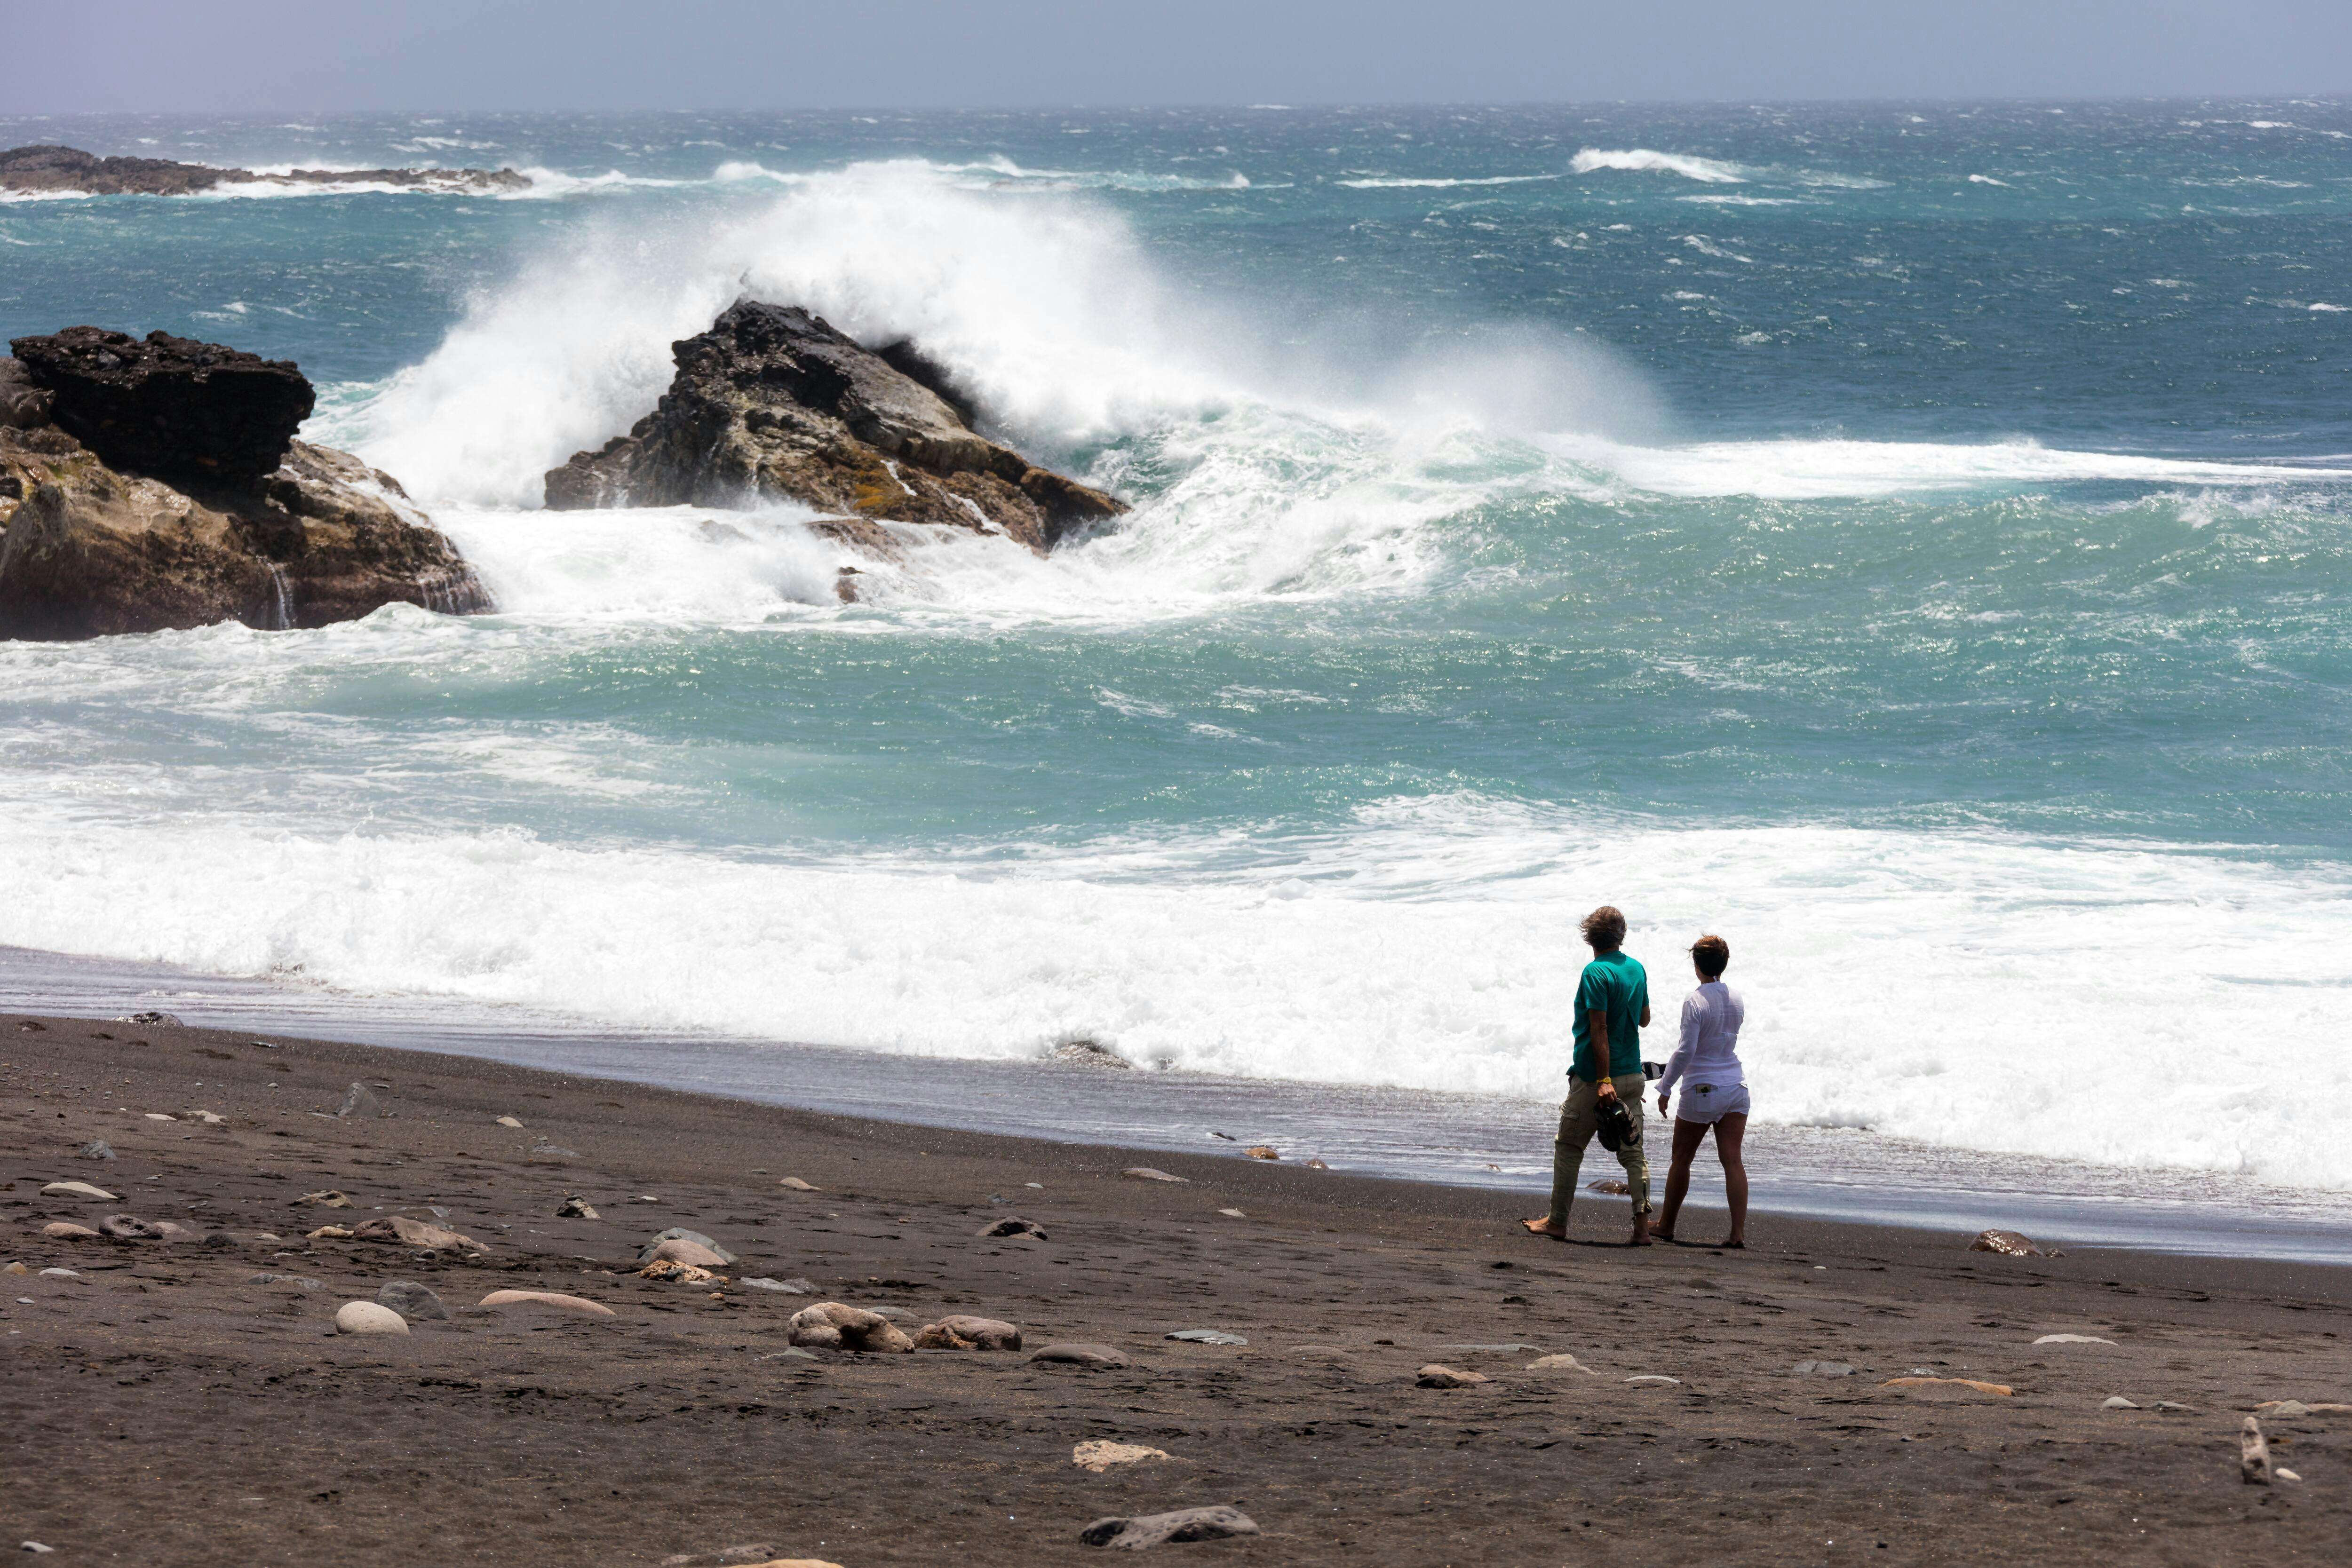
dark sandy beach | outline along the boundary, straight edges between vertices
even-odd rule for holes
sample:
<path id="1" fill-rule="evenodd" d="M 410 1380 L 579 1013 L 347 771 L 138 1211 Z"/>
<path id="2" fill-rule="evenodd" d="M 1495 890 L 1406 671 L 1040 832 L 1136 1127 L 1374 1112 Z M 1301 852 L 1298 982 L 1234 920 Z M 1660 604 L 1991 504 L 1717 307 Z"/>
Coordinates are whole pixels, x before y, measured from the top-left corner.
<path id="1" fill-rule="evenodd" d="M 1258 1521 L 1260 1536 L 1154 1548 L 1184 1562 L 1445 1565 L 1622 1562 L 2343 1563 L 2352 1509 L 2352 1415 L 2265 1416 L 2277 1463 L 2305 1478 L 2262 1489 L 2239 1480 L 2238 1425 L 2258 1404 L 2352 1399 L 2352 1271 L 2114 1250 L 2026 1260 L 1967 1251 L 1965 1236 L 1755 1217 L 1749 1251 L 1620 1248 L 1624 1201 L 1591 1197 L 1565 1247 L 1515 1234 L 1513 1197 L 1220 1156 L 1148 1155 L 855 1120 L 405 1051 L 215 1030 L 0 1018 L 5 1255 L 30 1271 L 3 1280 L 5 1539 L 42 1542 L 56 1563 L 641 1564 L 743 1544 L 846 1565 L 1094 1561 L 1078 1531 L 1097 1518 L 1230 1502 Z M 786 1320 L 819 1300 L 895 1310 L 908 1330 L 956 1312 L 1015 1322 L 1028 1350 L 784 1357 Z M 428 1285 L 452 1314 L 396 1338 L 336 1334 L 335 1310 L 399 1279 Z M 742 1254 L 719 1284 L 659 1283 L 632 1275 L 642 1243 L 681 1225 Z M 484 1253 L 304 1236 L 438 1207 Z M 179 1240 L 49 1240 L 42 1227 L 120 1214 L 185 1227 Z M 474 1305 L 498 1289 L 564 1291 L 610 1305 L 609 1319 Z M 1056 1341 L 1114 1345 L 1132 1364 L 1097 1370 L 1027 1359 Z M 1099 1438 L 1168 1455 L 1089 1474 L 1070 1450 Z M 1048 1240 L 980 1239 L 975 1232 L 1009 1215 L 1036 1221 Z M 333 1116 L 353 1082 L 369 1083 L 388 1117 Z M 1488 1376 L 1475 1387 L 1417 1387 L 1430 1362 Z M 1886 1387 L 1912 1373 L 2008 1385 L 2007 1397 L 1948 1382 Z M 60 1180 L 94 1182 L 119 1201 L 42 1195 Z M 1193 1327 L 1244 1335 L 1245 1347 L 1169 1342 Z M 751 1277 L 811 1281 L 812 1296 L 746 1287 Z M 1183 1186 L 1121 1178 L 1136 1164 L 1189 1178 Z M 1719 1235 L 1720 1214 L 1696 1211 L 1684 1235 Z M 554 1218 L 575 1193 L 602 1218 Z M 349 1209 L 293 1201 L 331 1187 Z M 1530 1366 L 1568 1352 L 1590 1372 Z M 2053 1333 L 2115 1342 L 2034 1345 Z"/>

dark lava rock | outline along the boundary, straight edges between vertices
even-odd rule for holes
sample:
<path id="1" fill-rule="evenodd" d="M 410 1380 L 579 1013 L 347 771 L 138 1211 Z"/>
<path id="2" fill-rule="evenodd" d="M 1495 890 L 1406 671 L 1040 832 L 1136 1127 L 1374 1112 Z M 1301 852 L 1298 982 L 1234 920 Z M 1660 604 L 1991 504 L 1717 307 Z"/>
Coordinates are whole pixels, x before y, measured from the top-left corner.
<path id="1" fill-rule="evenodd" d="M 1260 1533 L 1260 1528 L 1246 1515 L 1231 1506 L 1216 1505 L 1145 1516 L 1105 1518 L 1088 1525 L 1080 1532 L 1079 1541 L 1088 1546 L 1139 1549 L 1164 1543 L 1202 1542 Z"/>
<path id="2" fill-rule="evenodd" d="M 2053 1249 L 2046 1250 L 2021 1233 L 1999 1228 L 1990 1228 L 1981 1232 L 1971 1240 L 1969 1249 L 2018 1257 L 2054 1257 L 2063 1255 Z"/>
<path id="3" fill-rule="evenodd" d="M 492 193 L 529 188 L 531 181 L 512 170 L 446 169 L 298 170 L 270 173 L 130 156 L 100 157 L 79 149 L 55 144 L 35 144 L 0 151 L 0 192 L 43 193 L 188 195 L 210 191 L 223 185 L 341 186 L 365 184 L 429 191 Z"/>
<path id="4" fill-rule="evenodd" d="M 258 355 L 155 331 L 143 340 L 84 325 L 46 336 L 12 339 L 11 347 L 35 383 L 54 395 L 53 421 L 115 469 L 169 479 L 188 478 L 233 484 L 256 480 L 277 470 L 315 402 L 311 386 L 292 361 L 262 360 Z"/>
<path id="5" fill-rule="evenodd" d="M 994 1222 L 976 1234 L 979 1239 L 1022 1238 L 1043 1241 L 1049 1239 L 1046 1231 L 1032 1221 L 1013 1216 Z"/>
<path id="6" fill-rule="evenodd" d="M 392 1310 L 409 1322 L 447 1320 L 450 1314 L 437 1294 L 425 1285 L 415 1281 L 401 1281 L 389 1282 L 380 1288 L 375 1298 L 377 1303 Z"/>
<path id="7" fill-rule="evenodd" d="M 79 1151 L 80 1157 L 97 1161 L 111 1161 L 118 1157 L 107 1142 L 101 1139 L 94 1141 L 81 1147 Z"/>
<path id="8" fill-rule="evenodd" d="M 546 477 L 546 505 L 553 509 L 684 504 L 733 506 L 763 499 L 786 499 L 837 515 L 818 528 L 839 539 L 886 554 L 895 549 L 885 523 L 927 524 L 1006 536 L 1041 553 L 1073 533 L 1127 509 L 1108 496 L 1036 465 L 971 430 L 942 371 L 907 343 L 870 351 L 805 309 L 743 300 L 719 315 L 709 331 L 673 344 L 677 374 L 652 413 L 595 452 L 581 452 Z"/>

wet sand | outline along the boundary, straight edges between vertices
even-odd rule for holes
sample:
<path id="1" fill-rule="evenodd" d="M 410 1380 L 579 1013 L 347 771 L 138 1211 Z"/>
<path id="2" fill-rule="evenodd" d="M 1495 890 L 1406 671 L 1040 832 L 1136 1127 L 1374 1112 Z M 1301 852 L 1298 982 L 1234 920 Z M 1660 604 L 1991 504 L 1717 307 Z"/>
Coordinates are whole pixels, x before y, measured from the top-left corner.
<path id="1" fill-rule="evenodd" d="M 2352 1270 L 2112 1250 L 2033 1260 L 1966 1251 L 1966 1235 L 1754 1216 L 1748 1251 L 1622 1247 L 1625 1200 L 1587 1195 L 1565 1247 L 1516 1233 L 1525 1197 L 1207 1155 L 1139 1154 L 795 1111 L 437 1054 L 226 1032 L 0 1015 L 0 1250 L 34 1271 L 0 1280 L 5 1529 L 71 1562 L 644 1563 L 746 1543 L 846 1564 L 1093 1562 L 1077 1532 L 1098 1517 L 1231 1502 L 1259 1522 L 1262 1536 L 1154 1549 L 1189 1562 L 1462 1565 L 1615 1561 L 1820 1563 L 2341 1561 L 2352 1514 L 2352 1416 L 2269 1417 L 2277 1462 L 2306 1479 L 2258 1489 L 2238 1479 L 2237 1427 L 2262 1401 L 2352 1401 Z M 1102 1342 L 1132 1364 L 1098 1371 L 979 1351 L 785 1358 L 787 1319 L 825 1300 L 898 1311 L 909 1329 L 955 1312 L 1014 1322 L 1028 1343 Z M 429 1285 L 453 1314 L 396 1338 L 335 1334 L 334 1310 L 398 1279 Z M 633 1275 L 638 1246 L 672 1225 L 703 1231 L 741 1256 L 720 1284 L 664 1284 Z M 304 1233 L 441 1207 L 483 1257 Z M 185 1226 L 179 1241 L 50 1241 L 41 1227 L 117 1213 Z M 610 1305 L 611 1319 L 474 1306 L 496 1289 L 565 1291 Z M 1145 1445 L 1171 1457 L 1088 1474 L 1070 1448 L 1095 1438 Z M 334 1117 L 352 1082 L 370 1082 L 388 1118 Z M 1048 1240 L 982 1239 L 974 1233 L 1007 1215 L 1036 1220 Z M 1486 1375 L 1471 1388 L 1416 1387 L 1427 1362 Z M 93 1181 L 120 1202 L 43 1196 L 56 1180 Z M 2006 1397 L 1948 1383 L 1885 1386 L 1911 1373 L 2009 1385 Z M 1245 1347 L 1168 1342 L 1192 1327 L 1239 1333 Z M 748 1288 L 749 1277 L 811 1281 L 814 1296 Z M 1537 1353 L 1572 1353 L 1591 1372 L 1534 1369 Z M 1719 1235 L 1719 1212 L 1686 1214 L 1685 1238 Z M 347 1210 L 291 1202 L 325 1187 L 350 1195 Z M 1135 1164 L 1189 1178 L 1182 1186 L 1122 1178 Z M 1822 1359 L 1856 1368 L 1837 1377 L 1791 1372 Z M 602 1218 L 554 1218 L 577 1193 Z M 2115 1341 L 2035 1346 L 2049 1333 Z M 118 1159 L 77 1157 L 97 1137 Z"/>

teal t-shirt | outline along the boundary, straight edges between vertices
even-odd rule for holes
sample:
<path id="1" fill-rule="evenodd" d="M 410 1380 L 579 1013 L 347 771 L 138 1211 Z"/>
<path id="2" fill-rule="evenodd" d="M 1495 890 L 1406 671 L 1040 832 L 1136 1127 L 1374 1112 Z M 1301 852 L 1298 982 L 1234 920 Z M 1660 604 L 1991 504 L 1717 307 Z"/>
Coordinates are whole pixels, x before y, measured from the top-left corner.
<path id="1" fill-rule="evenodd" d="M 1590 1037 L 1589 1013 L 1597 1010 L 1604 1012 L 1610 1046 L 1610 1076 L 1638 1074 L 1643 1071 L 1638 1023 L 1648 1006 L 1645 972 L 1640 964 L 1621 950 L 1595 956 L 1582 970 L 1574 1008 L 1574 1047 L 1571 1073 L 1586 1082 L 1599 1082 Z"/>

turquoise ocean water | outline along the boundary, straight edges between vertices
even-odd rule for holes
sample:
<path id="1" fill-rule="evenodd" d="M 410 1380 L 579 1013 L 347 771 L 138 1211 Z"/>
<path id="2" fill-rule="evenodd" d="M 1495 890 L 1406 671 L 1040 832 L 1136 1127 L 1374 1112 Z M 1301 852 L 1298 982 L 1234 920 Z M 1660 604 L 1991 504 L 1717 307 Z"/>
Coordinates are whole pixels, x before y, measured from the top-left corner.
<path id="1" fill-rule="evenodd" d="M 384 193 L 0 203 L 0 335 L 88 322 L 193 334 L 298 361 L 322 390 L 310 436 L 356 449 L 398 476 L 478 563 L 503 612 L 461 622 L 405 610 L 311 633 L 214 630 L 64 646 L 0 644 L 0 941 L 575 1027 L 1013 1060 L 1085 1035 L 1146 1064 L 1325 1084 L 1552 1095 L 1583 910 L 1618 903 L 1670 1018 L 1702 930 L 1732 942 L 1759 1122 L 2315 1189 L 2352 1189 L 2336 1103 L 2352 1085 L 2352 104 L 2300 101 L 1706 109 L 1282 110 L 932 115 L 0 120 L 0 138 L 252 166 L 515 165 L 536 183 L 511 200 Z M 832 601 L 838 555 L 790 509 L 540 513 L 539 474 L 642 414 L 668 379 L 667 348 L 741 293 L 809 306 L 868 340 L 913 334 L 978 393 L 992 432 L 1136 503 L 1117 528 L 1042 561 L 992 540 L 941 539 L 866 576 L 867 603 Z"/>

